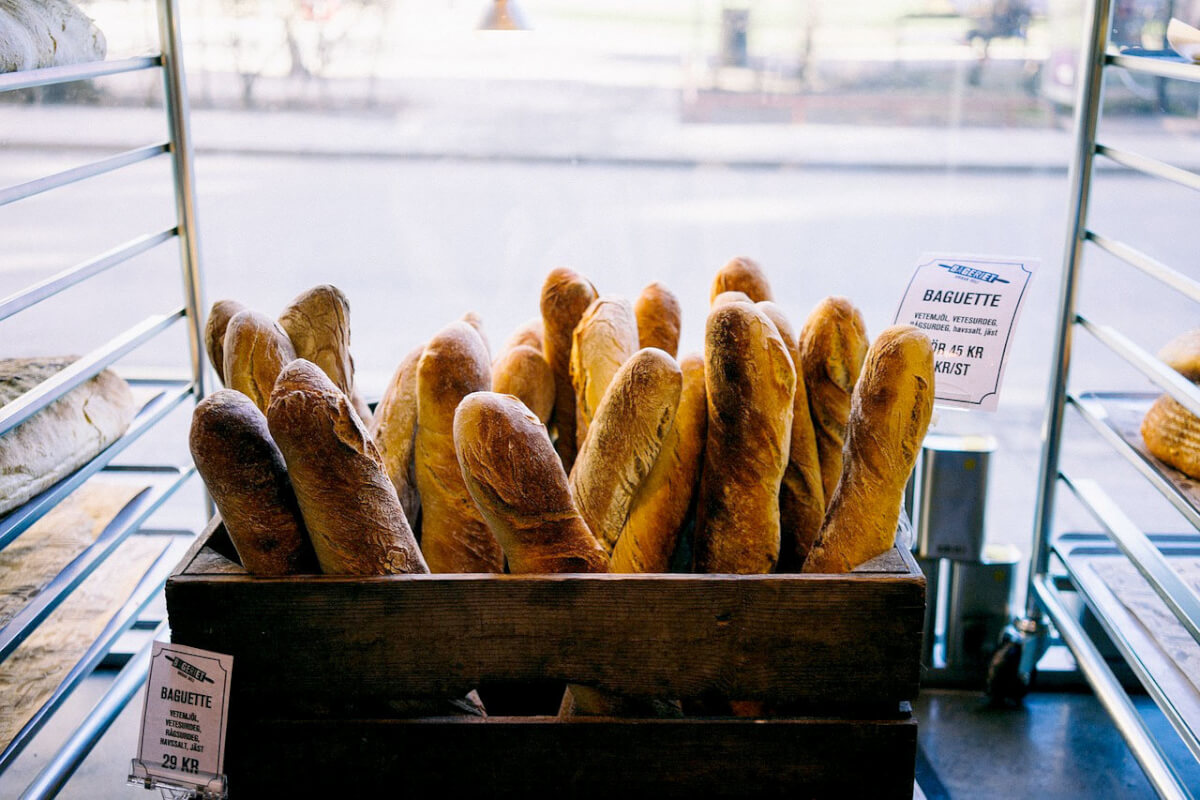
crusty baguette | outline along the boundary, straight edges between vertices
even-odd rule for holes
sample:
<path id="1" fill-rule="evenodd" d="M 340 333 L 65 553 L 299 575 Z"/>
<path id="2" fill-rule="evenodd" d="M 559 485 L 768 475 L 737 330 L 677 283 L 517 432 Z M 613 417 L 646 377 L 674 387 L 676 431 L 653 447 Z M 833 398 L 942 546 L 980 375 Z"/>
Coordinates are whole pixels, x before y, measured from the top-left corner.
<path id="1" fill-rule="evenodd" d="M 324 283 L 307 290 L 296 297 L 280 314 L 279 321 L 294 345 L 297 357 L 305 359 L 319 366 L 341 391 L 349 396 L 354 384 L 354 369 L 350 354 L 349 302 L 340 289 Z"/>
<path id="2" fill-rule="evenodd" d="M 590 573 L 608 571 L 606 554 L 598 545 L 576 508 L 562 464 L 554 450 L 543 422 L 514 396 L 488 392 L 468 394 L 459 405 L 454 418 L 454 443 L 466 486 L 504 551 L 511 574 L 547 573 Z"/>
<path id="3" fill-rule="evenodd" d="M 228 324 L 231 318 L 239 312 L 245 309 L 244 305 L 234 300 L 225 299 L 217 301 L 212 305 L 205 327 L 205 346 L 212 365 L 222 385 L 226 385 L 224 367 L 224 343 Z"/>
<path id="4" fill-rule="evenodd" d="M 1200 382 L 1200 328 L 1187 331 L 1174 338 L 1164 346 L 1157 355 L 1160 360 L 1192 382 Z"/>
<path id="5" fill-rule="evenodd" d="M 1141 434 L 1151 454 L 1172 467 L 1195 479 L 1200 479 L 1200 420 L 1172 397 L 1164 394 L 1153 403 L 1144 418 L 1141 427 Z"/>
<path id="6" fill-rule="evenodd" d="M 526 345 L 519 345 L 505 351 L 495 362 L 492 369 L 492 390 L 498 393 L 515 395 L 544 423 L 548 422 L 554 408 L 555 389 L 553 372 L 540 350 Z"/>
<path id="7" fill-rule="evenodd" d="M 281 371 L 267 414 L 270 433 L 282 452 L 303 518 L 322 571 L 327 574 L 372 575 L 429 572 L 392 484 L 385 473 L 379 453 L 347 397 L 317 365 L 298 358 Z"/>
<path id="8" fill-rule="evenodd" d="M 802 364 L 800 368 L 807 389 L 821 467 L 823 489 L 827 507 L 842 472 L 842 455 L 853 390 L 861 370 L 869 342 L 864 321 L 859 311 L 845 297 L 827 297 L 818 304 L 805 322 L 799 337 Z"/>
<path id="9" fill-rule="evenodd" d="M 788 457 L 796 378 L 790 355 L 774 324 L 755 305 L 731 303 L 710 311 L 706 324 L 705 359 L 708 423 L 696 518 L 694 564 L 697 572 L 750 574 L 771 572 L 777 563 L 780 545 L 779 492 Z"/>
<path id="10" fill-rule="evenodd" d="M 602 401 L 570 475 L 571 488 L 585 523 L 607 553 L 611 553 L 625 524 L 634 494 L 651 469 L 674 419 L 682 387 L 682 373 L 675 361 L 660 349 L 648 348 L 639 351 L 619 369 Z"/>
<path id="11" fill-rule="evenodd" d="M 405 356 L 396 370 L 378 405 L 369 430 L 379 450 L 386 471 L 396 490 L 406 516 L 414 530 L 419 530 L 420 496 L 417 490 L 414 455 L 417 423 L 417 366 L 425 345 L 418 345 Z"/>
<path id="12" fill-rule="evenodd" d="M 285 366 L 298 357 L 291 340 L 280 325 L 265 315 L 250 309 L 244 309 L 233 316 L 226 327 L 223 350 L 225 385 L 246 395 L 265 413 L 278 376 Z"/>
<path id="13" fill-rule="evenodd" d="M 902 325 L 886 328 L 872 344 L 855 390 L 845 449 L 844 472 L 830 502 L 823 528 L 802 569 L 807 573 L 845 573 L 892 548 L 904 490 L 919 453 L 931 418 L 934 396 L 934 360 L 930 339 L 916 327 Z"/>
<path id="14" fill-rule="evenodd" d="M 282 455 L 269 433 L 267 418 L 245 394 L 224 388 L 203 399 L 195 408 L 189 436 L 189 448 L 197 469 L 218 510 L 243 566 L 253 575 L 311 574 L 320 571 Z"/>
<path id="15" fill-rule="evenodd" d="M 418 363 L 417 372 L 418 417 L 415 450 L 416 479 L 423 510 L 421 546 L 431 570 L 436 573 L 503 572 L 503 552 L 466 488 L 455 450 L 453 436 L 454 414 L 462 398 L 474 392 L 489 390 L 491 385 L 489 358 L 484 343 L 474 328 L 466 322 L 458 321 L 445 327 L 428 342 Z"/>
<path id="16" fill-rule="evenodd" d="M 797 369 L 793 406 L 793 419 L 787 466 L 784 473 L 779 496 L 781 535 L 779 572 L 795 572 L 799 570 L 820 530 L 825 515 L 825 499 L 819 458 L 807 392 L 804 382 L 799 348 L 794 331 L 782 309 L 773 302 L 765 301 L 756 304 L 775 325 Z"/>
<path id="17" fill-rule="evenodd" d="M 611 572 L 622 573 L 666 572 L 697 490 L 703 455 L 707 422 L 707 409 L 703 357 L 692 353 L 681 360 L 682 388 L 673 424 L 649 473 L 636 491 L 628 518 L 614 549 L 610 566 Z"/>
<path id="18" fill-rule="evenodd" d="M 677 357 L 681 326 L 681 308 L 675 295 L 661 283 L 655 282 L 646 286 L 635 300 L 634 309 L 638 333 L 639 348 L 656 347 L 666 352 L 673 357 Z"/>
<path id="19" fill-rule="evenodd" d="M 500 355 L 520 345 L 526 345 L 544 353 L 544 320 L 539 316 L 527 321 L 514 330 L 502 347 Z"/>
<path id="20" fill-rule="evenodd" d="M 490 354 L 491 350 L 489 341 L 485 332 L 483 322 L 481 315 L 474 311 L 467 311 L 460 319 L 470 325 L 476 331 L 484 345 L 486 351 Z"/>
<path id="21" fill-rule="evenodd" d="M 616 295 L 606 295 L 598 298 L 588 307 L 573 332 L 570 367 L 570 375 L 575 394 L 577 444 L 581 446 L 601 400 L 619 367 L 639 349 L 636 318 L 631 304 L 624 298 Z"/>
<path id="22" fill-rule="evenodd" d="M 745 293 L 752 302 L 774 300 L 769 283 L 764 273 L 757 263 L 745 257 L 735 257 L 727 263 L 716 273 L 710 292 L 710 304 L 720 294 L 729 291 L 739 291 Z"/>
<path id="23" fill-rule="evenodd" d="M 556 433 L 555 447 L 568 474 L 572 469 L 577 453 L 575 395 L 570 373 L 572 335 L 584 312 L 598 295 L 590 281 L 568 268 L 561 267 L 551 270 L 543 284 L 540 297 L 540 310 L 544 325 L 544 355 L 553 372 L 555 381 L 555 408 L 551 425 Z"/>
<path id="24" fill-rule="evenodd" d="M 729 303 L 740 302 L 749 304 L 753 302 L 744 292 L 738 291 L 724 291 L 713 297 L 710 304 L 710 311 L 721 306 Z"/>

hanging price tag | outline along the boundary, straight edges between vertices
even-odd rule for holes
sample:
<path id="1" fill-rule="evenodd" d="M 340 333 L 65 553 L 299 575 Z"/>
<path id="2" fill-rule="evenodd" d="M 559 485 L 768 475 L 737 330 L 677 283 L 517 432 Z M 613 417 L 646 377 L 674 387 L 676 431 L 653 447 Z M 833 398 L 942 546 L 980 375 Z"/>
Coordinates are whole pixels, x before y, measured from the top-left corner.
<path id="1" fill-rule="evenodd" d="M 233 657 L 175 644 L 154 642 L 137 759 L 133 761 L 130 782 L 152 788 L 159 788 L 173 797 L 225 798 L 226 794 L 223 760 L 227 719 L 227 702 Z"/>
<path id="2" fill-rule="evenodd" d="M 992 411 L 997 408 L 1000 385 L 1011 348 L 1012 334 L 1036 266 L 1037 260 L 943 254 L 925 254 L 920 260 L 901 300 L 894 322 L 916 326 L 928 334 L 933 343 L 935 363 L 935 399 L 942 406 Z"/>

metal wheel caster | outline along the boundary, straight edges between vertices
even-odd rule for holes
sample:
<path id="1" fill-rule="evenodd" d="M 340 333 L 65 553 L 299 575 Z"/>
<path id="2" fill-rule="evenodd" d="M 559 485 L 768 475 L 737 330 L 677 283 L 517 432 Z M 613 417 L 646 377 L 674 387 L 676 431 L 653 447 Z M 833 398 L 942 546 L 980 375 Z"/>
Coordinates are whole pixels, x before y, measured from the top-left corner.
<path id="1" fill-rule="evenodd" d="M 989 664 L 985 691 L 993 705 L 1019 705 L 1029 691 L 1036 677 L 1036 666 L 1047 645 L 1045 624 L 1036 619 L 1018 619 L 1007 626 L 1001 635 L 999 645 Z"/>

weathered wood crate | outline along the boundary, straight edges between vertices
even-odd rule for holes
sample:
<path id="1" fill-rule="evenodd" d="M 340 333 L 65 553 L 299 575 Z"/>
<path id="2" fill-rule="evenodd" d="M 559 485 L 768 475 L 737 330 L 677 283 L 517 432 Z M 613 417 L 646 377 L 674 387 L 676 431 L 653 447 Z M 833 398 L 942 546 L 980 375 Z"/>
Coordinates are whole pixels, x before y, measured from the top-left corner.
<path id="1" fill-rule="evenodd" d="M 215 520 L 166 584 L 172 641 L 234 655 L 226 762 L 233 798 L 379 790 L 484 796 L 598 795 L 639 789 L 662 796 L 753 795 L 909 797 L 913 786 L 917 728 L 908 703 L 918 692 L 925 581 L 909 553 L 897 548 L 848 575 L 434 576 L 252 578 L 241 569 L 223 527 Z M 553 705 L 567 681 L 635 697 L 699 700 L 716 696 L 768 702 L 776 712 L 765 719 L 722 717 L 556 719 Z M 534 703 L 523 716 L 454 716 L 449 701 L 478 688 L 487 703 L 492 689 L 511 707 L 512 688 L 539 687 L 550 705 Z M 410 716 L 424 697 L 438 716 Z"/>

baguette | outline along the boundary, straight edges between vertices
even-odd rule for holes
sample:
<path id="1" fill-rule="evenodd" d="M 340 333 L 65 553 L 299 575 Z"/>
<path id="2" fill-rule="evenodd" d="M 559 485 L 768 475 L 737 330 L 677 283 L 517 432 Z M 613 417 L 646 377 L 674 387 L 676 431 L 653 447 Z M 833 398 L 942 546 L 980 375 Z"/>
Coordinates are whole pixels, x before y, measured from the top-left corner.
<path id="1" fill-rule="evenodd" d="M 293 344 L 281 326 L 265 315 L 249 309 L 244 309 L 233 316 L 227 325 L 223 345 L 224 373 L 227 386 L 246 395 L 265 413 L 278 376 L 285 366 L 298 357 Z"/>
<path id="2" fill-rule="evenodd" d="M 770 301 L 773 297 L 769 283 L 765 275 L 757 263 L 745 257 L 735 257 L 727 263 L 716 273 L 710 292 L 710 304 L 721 293 L 729 291 L 739 291 L 745 293 L 751 302 Z"/>
<path id="3" fill-rule="evenodd" d="M 555 407 L 553 415 L 553 427 L 556 433 L 555 446 L 566 471 L 571 472 L 577 453 L 575 395 L 570 373 L 572 335 L 584 312 L 597 296 L 596 290 L 588 280 L 569 269 L 560 267 L 551 271 L 544 282 L 540 297 L 540 310 L 544 325 L 544 355 L 554 374 L 555 386 Z"/>
<path id="4" fill-rule="evenodd" d="M 682 389 L 673 424 L 649 473 L 636 491 L 628 518 L 614 548 L 610 569 L 616 573 L 659 573 L 668 571 L 671 559 L 695 496 L 701 468 L 707 423 L 707 409 L 703 358 L 695 353 L 681 359 Z"/>
<path id="5" fill-rule="evenodd" d="M 779 572 L 795 572 L 799 570 L 819 532 L 824 519 L 825 499 L 817 446 L 802 369 L 797 368 L 793 407 L 793 416 L 788 461 L 783 477 L 779 496 L 781 535 Z M 765 300 L 756 305 L 775 325 L 788 350 L 794 365 L 802 364 L 799 348 L 794 332 L 786 316 L 776 304 Z"/>
<path id="6" fill-rule="evenodd" d="M 855 389 L 847 435 L 844 472 L 830 502 L 825 522 L 802 570 L 807 573 L 845 573 L 892 548 L 904 490 L 919 453 L 931 418 L 934 396 L 934 362 L 931 340 L 916 327 L 900 325 L 885 329 L 872 345 Z"/>
<path id="7" fill-rule="evenodd" d="M 543 320 L 540 316 L 528 320 L 516 329 L 505 342 L 501 351 L 501 356 L 505 352 L 521 345 L 526 345 L 544 353 L 544 335 L 545 329 Z"/>
<path id="8" fill-rule="evenodd" d="M 226 385 L 224 366 L 224 343 L 228 324 L 231 318 L 239 312 L 245 309 L 245 305 L 233 300 L 218 300 L 213 305 L 205 325 L 205 343 L 207 352 L 214 370 L 222 385 Z"/>
<path id="9" fill-rule="evenodd" d="M 197 469 L 218 510 L 243 566 L 253 575 L 311 574 L 318 572 L 317 562 L 282 455 L 269 433 L 267 418 L 245 394 L 224 388 L 203 399 L 195 408 L 189 436 L 189 447 Z"/>
<path id="10" fill-rule="evenodd" d="M 320 367 L 298 358 L 281 371 L 267 413 L 268 427 L 285 460 L 303 519 L 322 571 L 327 574 L 370 575 L 429 572 L 377 449 L 348 399 Z"/>
<path id="11" fill-rule="evenodd" d="M 339 389 L 349 397 L 354 384 L 353 365 L 350 355 L 349 301 L 340 290 L 330 284 L 323 284 L 305 291 L 295 298 L 279 316 L 279 322 L 293 343 L 297 356 L 313 363 L 320 367 Z"/>
<path id="12" fill-rule="evenodd" d="M 526 345 L 519 345 L 509 349 L 498 358 L 492 368 L 492 391 L 516 396 L 544 423 L 548 422 L 553 411 L 555 392 L 553 373 L 540 350 Z"/>
<path id="13" fill-rule="evenodd" d="M 1183 406 L 1168 395 L 1162 395 L 1151 406 L 1144 418 L 1141 427 L 1141 434 L 1150 453 L 1161 461 L 1195 479 L 1200 479 L 1200 420 Z"/>
<path id="14" fill-rule="evenodd" d="M 488 353 L 477 331 L 465 321 L 459 321 L 449 325 L 433 337 L 426 346 L 417 366 L 417 428 L 415 446 L 416 479 L 423 510 L 421 546 L 431 570 L 436 573 L 495 573 L 503 571 L 503 551 L 468 492 L 456 454 L 453 436 L 454 414 L 462 398 L 474 392 L 487 391 L 491 385 Z"/>
<path id="15" fill-rule="evenodd" d="M 581 514 L 589 529 L 606 552 L 611 554 L 628 517 L 634 494 L 650 471 L 673 421 L 682 388 L 682 373 L 676 362 L 660 349 L 648 348 L 639 351 L 619 369 L 602 401 L 570 475 L 570 484 Z"/>
<path id="16" fill-rule="evenodd" d="M 708 422 L 695 529 L 695 567 L 697 572 L 751 574 L 772 572 L 778 560 L 780 545 L 779 491 L 788 458 L 796 380 L 791 358 L 774 324 L 756 306 L 734 302 L 710 311 L 706 324 L 705 359 Z"/>
<path id="17" fill-rule="evenodd" d="M 586 310 L 573 332 L 570 365 L 570 375 L 575 394 L 577 444 L 581 446 L 604 393 L 621 365 L 638 350 L 638 329 L 633 308 L 622 296 L 600 296 Z"/>
<path id="18" fill-rule="evenodd" d="M 566 474 L 554 450 L 543 422 L 515 397 L 486 391 L 468 395 L 459 405 L 454 418 L 454 444 L 467 489 L 505 553 L 511 574 L 608 572 L 607 556 L 597 543 L 576 509 Z"/>
<path id="19" fill-rule="evenodd" d="M 418 345 L 406 355 L 397 368 L 378 405 L 369 431 L 378 448 L 387 474 L 396 490 L 406 516 L 414 530 L 419 530 L 420 498 L 416 485 L 414 456 L 417 421 L 417 366 L 425 345 Z"/>
<path id="20" fill-rule="evenodd" d="M 718 294 L 711 299 L 710 310 L 715 309 L 727 304 L 736 302 L 749 303 L 753 302 L 744 292 L 738 291 L 725 291 Z"/>
<path id="21" fill-rule="evenodd" d="M 827 507 L 842 473 L 842 456 L 846 427 L 849 419 L 852 393 L 862 367 L 869 342 L 862 314 L 844 297 L 828 297 L 821 301 L 806 320 L 799 337 L 803 378 L 808 394 L 821 469 L 823 490 Z"/>
<path id="22" fill-rule="evenodd" d="M 646 286 L 635 300 L 634 309 L 638 334 L 639 348 L 656 347 L 666 352 L 673 357 L 677 357 L 681 325 L 681 311 L 679 303 L 674 294 L 661 283 L 655 282 Z"/>

